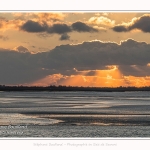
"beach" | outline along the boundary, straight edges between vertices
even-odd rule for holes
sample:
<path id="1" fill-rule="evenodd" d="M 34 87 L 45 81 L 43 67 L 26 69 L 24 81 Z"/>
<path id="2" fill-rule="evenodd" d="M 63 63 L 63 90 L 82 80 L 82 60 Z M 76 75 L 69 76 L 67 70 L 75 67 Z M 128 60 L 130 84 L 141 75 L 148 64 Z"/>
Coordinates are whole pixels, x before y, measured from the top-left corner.
<path id="1" fill-rule="evenodd" d="M 150 134 L 149 130 L 150 126 L 150 93 L 145 91 L 145 92 L 84 92 L 80 92 L 0 92 L 0 137 L 149 137 Z"/>

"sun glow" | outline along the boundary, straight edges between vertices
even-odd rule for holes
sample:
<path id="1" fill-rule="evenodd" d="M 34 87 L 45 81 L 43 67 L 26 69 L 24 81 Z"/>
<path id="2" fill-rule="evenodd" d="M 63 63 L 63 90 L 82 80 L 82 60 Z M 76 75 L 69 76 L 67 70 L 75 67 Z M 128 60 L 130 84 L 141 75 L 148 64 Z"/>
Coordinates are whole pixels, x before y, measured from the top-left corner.
<path id="1" fill-rule="evenodd" d="M 40 83 L 45 85 L 48 84 L 48 85 L 53 84 L 58 85 L 75 86 L 88 86 L 105 87 L 117 87 L 125 84 L 123 76 L 116 65 L 112 65 L 110 66 L 106 66 L 107 69 L 105 70 L 87 70 L 79 71 L 75 68 L 73 68 L 76 74 L 74 75 L 67 76 L 58 74 L 50 75 L 41 80 L 35 82 L 34 85 L 37 83 Z"/>

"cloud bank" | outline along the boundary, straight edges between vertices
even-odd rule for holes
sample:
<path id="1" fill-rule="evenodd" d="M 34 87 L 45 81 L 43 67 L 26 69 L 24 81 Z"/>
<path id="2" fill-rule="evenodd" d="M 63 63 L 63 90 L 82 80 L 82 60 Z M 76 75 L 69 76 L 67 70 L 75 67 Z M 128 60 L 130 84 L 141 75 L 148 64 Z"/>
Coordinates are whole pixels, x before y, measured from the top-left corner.
<path id="1" fill-rule="evenodd" d="M 150 15 L 143 15 L 143 16 L 136 18 L 134 18 L 130 21 L 132 22 L 125 23 L 118 25 L 117 25 L 112 28 L 114 30 L 112 31 L 119 32 L 128 32 L 135 29 L 141 30 L 141 31 L 146 33 L 150 33 Z"/>
<path id="2" fill-rule="evenodd" d="M 79 21 L 74 23 L 71 24 L 73 25 L 68 25 L 64 23 L 55 23 L 52 25 L 48 25 L 46 21 L 39 22 L 37 21 L 29 20 L 27 21 L 20 26 L 20 30 L 23 31 L 31 33 L 42 33 L 53 34 L 57 34 L 61 35 L 59 39 L 62 40 L 69 40 L 70 36 L 66 33 L 75 32 L 90 32 L 90 33 L 94 32 L 98 32 L 99 30 L 99 28 L 95 28 L 91 26 L 90 26 L 85 23 Z M 102 30 L 101 28 L 100 30 Z"/>
<path id="3" fill-rule="evenodd" d="M 97 77 L 102 83 L 102 78 L 106 78 L 108 80 L 113 80 L 113 78 L 120 80 L 120 83 L 125 80 L 129 82 L 128 78 L 133 76 L 139 78 L 145 77 L 147 81 L 150 74 L 150 44 L 143 42 L 138 42 L 132 39 L 129 39 L 125 41 L 121 41 L 121 44 L 114 43 L 97 41 L 85 42 L 75 45 L 63 45 L 57 46 L 53 49 L 47 52 L 43 52 L 34 54 L 29 53 L 28 49 L 22 46 L 16 47 L 17 51 L 12 50 L 0 49 L 0 84 L 25 84 L 35 82 L 42 79 L 47 78 L 53 80 L 53 75 L 57 76 L 60 75 L 59 83 L 64 83 L 63 81 L 72 81 L 71 79 L 78 77 L 85 82 L 90 84 L 90 80 L 94 82 L 94 77 Z"/>
<path id="4" fill-rule="evenodd" d="M 71 37 L 67 34 L 65 33 L 61 35 L 60 39 L 61 41 L 64 40 L 69 40 L 70 38 Z"/>
<path id="5" fill-rule="evenodd" d="M 78 22 L 72 23 L 72 25 L 70 26 L 66 24 L 62 23 L 52 24 L 54 25 L 49 25 L 45 22 L 40 23 L 40 22 L 35 21 L 31 20 L 26 21 L 24 24 L 23 23 L 20 27 L 20 31 L 21 30 L 28 32 L 46 32 L 52 34 L 56 33 L 57 34 L 62 34 L 74 31 L 81 32 L 98 32 L 98 30 L 82 22 Z"/>

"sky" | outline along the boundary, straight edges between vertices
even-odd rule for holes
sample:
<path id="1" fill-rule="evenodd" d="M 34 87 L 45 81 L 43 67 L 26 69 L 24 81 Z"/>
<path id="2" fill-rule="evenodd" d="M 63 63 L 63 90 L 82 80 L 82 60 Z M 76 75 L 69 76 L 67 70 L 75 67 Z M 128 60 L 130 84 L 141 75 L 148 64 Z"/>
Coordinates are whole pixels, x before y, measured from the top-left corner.
<path id="1" fill-rule="evenodd" d="M 0 15 L 0 85 L 17 85 L 40 86 L 58 85 L 75 86 L 107 87 L 132 86 L 140 87 L 143 86 L 150 86 L 150 12 L 67 12 L 15 12 L 7 13 L 1 12 Z"/>

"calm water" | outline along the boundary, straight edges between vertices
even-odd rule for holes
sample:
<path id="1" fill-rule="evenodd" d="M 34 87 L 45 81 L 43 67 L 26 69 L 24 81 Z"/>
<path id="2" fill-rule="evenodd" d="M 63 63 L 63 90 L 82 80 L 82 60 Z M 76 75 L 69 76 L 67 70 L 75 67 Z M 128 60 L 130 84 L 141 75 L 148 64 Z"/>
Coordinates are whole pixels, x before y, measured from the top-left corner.
<path id="1" fill-rule="evenodd" d="M 0 137 L 150 137 L 150 92 L 0 92 Z"/>

